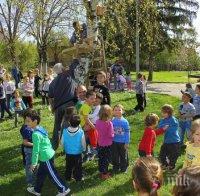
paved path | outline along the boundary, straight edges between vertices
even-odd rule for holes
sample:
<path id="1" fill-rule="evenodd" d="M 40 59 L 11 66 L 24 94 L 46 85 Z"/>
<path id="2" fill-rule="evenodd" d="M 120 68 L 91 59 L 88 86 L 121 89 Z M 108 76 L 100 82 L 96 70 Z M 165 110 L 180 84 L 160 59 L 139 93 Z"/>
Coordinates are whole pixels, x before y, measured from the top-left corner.
<path id="1" fill-rule="evenodd" d="M 177 97 L 181 97 L 182 95 L 180 91 L 183 90 L 185 90 L 185 86 L 184 82 L 182 85 L 182 83 L 178 84 L 172 83 L 149 83 L 147 86 L 148 93 L 149 92 L 153 92 L 157 93 L 166 94 Z M 195 88 L 195 84 L 193 84 L 193 88 Z"/>

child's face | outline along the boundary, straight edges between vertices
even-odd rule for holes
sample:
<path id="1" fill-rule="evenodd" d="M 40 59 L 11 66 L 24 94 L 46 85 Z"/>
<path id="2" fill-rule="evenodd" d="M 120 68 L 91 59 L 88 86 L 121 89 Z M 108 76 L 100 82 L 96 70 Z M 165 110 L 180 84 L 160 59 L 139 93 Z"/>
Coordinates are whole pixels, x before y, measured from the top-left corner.
<path id="1" fill-rule="evenodd" d="M 96 98 L 95 103 L 96 107 L 97 105 L 101 105 L 102 100 L 97 97 Z"/>
<path id="2" fill-rule="evenodd" d="M 200 94 L 200 90 L 196 85 L 195 92 L 196 94 Z"/>
<path id="3" fill-rule="evenodd" d="M 6 75 L 6 80 L 9 81 L 11 80 L 11 77 L 8 75 Z"/>
<path id="4" fill-rule="evenodd" d="M 25 124 L 31 128 L 35 128 L 37 125 L 37 120 L 31 121 L 33 120 L 29 117 L 26 117 L 25 120 Z"/>
<path id="5" fill-rule="evenodd" d="M 104 84 L 106 80 L 105 76 L 102 74 L 98 74 L 97 76 L 97 80 L 98 84 Z"/>
<path id="6" fill-rule="evenodd" d="M 189 103 L 190 101 L 190 99 L 187 95 L 183 94 L 182 97 L 182 101 L 185 103 Z"/>
<path id="7" fill-rule="evenodd" d="M 18 91 L 14 93 L 14 97 L 17 98 L 19 97 L 19 92 Z"/>
<path id="8" fill-rule="evenodd" d="M 87 98 L 86 99 L 87 104 L 91 106 L 93 106 L 95 103 L 96 99 L 96 95 L 93 95 Z"/>
<path id="9" fill-rule="evenodd" d="M 82 87 L 78 87 L 77 92 L 77 96 L 80 100 L 84 101 L 86 97 L 86 92 L 87 92 L 86 88 Z"/>
<path id="10" fill-rule="evenodd" d="M 117 117 L 122 117 L 123 113 L 123 109 L 120 107 L 115 107 L 113 111 L 114 116 Z"/>
<path id="11" fill-rule="evenodd" d="M 165 112 L 161 111 L 163 112 L 161 114 L 163 118 L 168 118 L 169 116 L 169 114 Z"/>
<path id="12" fill-rule="evenodd" d="M 193 136 L 194 143 L 200 145 L 200 129 L 199 129 L 193 134 L 192 138 Z"/>
<path id="13" fill-rule="evenodd" d="M 29 78 L 27 77 L 24 78 L 24 83 L 28 83 L 29 82 Z"/>

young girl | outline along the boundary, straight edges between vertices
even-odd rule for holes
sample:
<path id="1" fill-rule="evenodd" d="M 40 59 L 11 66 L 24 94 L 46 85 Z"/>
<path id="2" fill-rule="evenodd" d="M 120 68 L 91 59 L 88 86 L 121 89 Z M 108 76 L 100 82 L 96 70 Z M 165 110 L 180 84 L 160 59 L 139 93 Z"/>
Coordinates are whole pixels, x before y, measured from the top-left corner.
<path id="1" fill-rule="evenodd" d="M 191 131 L 191 142 L 187 142 L 186 145 L 187 145 L 186 150 L 185 160 L 184 163 L 183 167 L 188 167 L 196 165 L 199 165 L 200 167 L 200 119 L 198 119 L 192 122 Z"/>
<path id="2" fill-rule="evenodd" d="M 6 74 L 4 84 L 6 92 L 6 96 L 7 106 L 9 110 L 10 108 L 10 102 L 13 94 L 15 90 L 15 84 L 12 80 L 11 82 L 11 76 L 10 74 Z"/>
<path id="3" fill-rule="evenodd" d="M 49 105 L 48 96 L 49 88 L 50 84 L 52 81 L 47 73 L 46 75 L 45 73 L 44 78 L 41 85 L 41 91 L 42 99 L 42 103 L 44 106 L 46 102 L 47 105 Z"/>
<path id="4" fill-rule="evenodd" d="M 33 96 L 34 86 L 29 82 L 29 78 L 28 77 L 24 77 L 23 83 L 22 86 L 22 90 L 23 94 L 22 99 L 24 103 L 26 106 L 27 107 L 32 108 L 33 106 Z"/>
<path id="5" fill-rule="evenodd" d="M 34 88 L 35 77 L 34 76 L 34 72 L 31 70 L 29 70 L 27 74 L 28 79 L 29 77 L 29 82 L 32 86 L 33 85 Z"/>
<path id="6" fill-rule="evenodd" d="M 122 172 L 126 172 L 128 165 L 128 147 L 130 140 L 130 131 L 129 122 L 123 117 L 124 109 L 122 105 L 120 104 L 118 104 L 114 106 L 113 111 L 114 117 L 112 121 L 114 129 L 114 135 L 112 147 L 112 154 L 113 172 L 115 173 L 119 171 L 119 170 Z"/>
<path id="7" fill-rule="evenodd" d="M 4 81 L 1 77 L 0 80 L 0 103 L 1 113 L 1 117 L 0 119 L 3 120 L 4 116 L 4 112 L 6 111 L 9 115 L 10 118 L 12 118 L 12 115 L 6 104 L 6 95 L 5 88 L 3 84 Z"/>
<path id="8" fill-rule="evenodd" d="M 200 181 L 200 166 L 193 166 L 191 167 L 187 167 L 181 170 L 178 175 L 176 180 L 176 184 L 173 189 L 173 196 L 199 196 L 200 194 L 200 185 L 199 187 Z"/>
<path id="9" fill-rule="evenodd" d="M 156 140 L 156 136 L 164 133 L 164 132 L 168 127 L 167 125 L 162 128 L 155 130 L 156 127 L 158 123 L 159 119 L 159 118 L 156 114 L 152 113 L 151 113 L 147 115 L 145 119 L 145 124 L 146 128 L 145 128 L 143 136 L 141 141 L 140 142 L 138 151 L 140 156 L 140 157 L 147 156 L 153 156 L 153 151 L 155 144 Z"/>
<path id="10" fill-rule="evenodd" d="M 103 105 L 100 110 L 99 115 L 99 120 L 96 121 L 96 128 L 98 132 L 98 144 L 99 146 L 98 151 L 98 155 L 99 159 L 98 163 L 100 175 L 101 180 L 102 179 L 107 179 L 111 177 L 109 173 L 108 172 L 108 168 L 110 160 L 111 154 L 111 149 L 112 141 L 114 136 L 114 132 L 113 125 L 111 121 L 112 115 L 112 108 L 108 105 Z"/>
<path id="11" fill-rule="evenodd" d="M 132 173 L 133 181 L 133 185 L 139 196 L 157 196 L 158 194 L 157 192 L 160 188 L 163 182 L 163 173 L 160 164 L 157 160 L 152 157 L 142 157 L 138 159 L 133 167 Z"/>

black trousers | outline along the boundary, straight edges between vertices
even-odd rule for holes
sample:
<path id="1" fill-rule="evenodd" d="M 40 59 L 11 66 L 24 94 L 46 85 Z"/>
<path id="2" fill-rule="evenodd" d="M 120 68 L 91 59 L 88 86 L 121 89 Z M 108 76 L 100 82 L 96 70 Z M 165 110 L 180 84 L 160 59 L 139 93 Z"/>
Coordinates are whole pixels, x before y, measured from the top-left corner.
<path id="1" fill-rule="evenodd" d="M 180 143 L 176 143 L 168 144 L 164 143 L 161 147 L 160 154 L 160 160 L 162 165 L 166 166 L 175 167 L 176 162 L 180 154 Z M 169 161 L 169 162 L 168 164 L 167 157 Z"/>
<path id="2" fill-rule="evenodd" d="M 42 93 L 42 104 L 45 105 L 45 104 L 49 105 L 48 95 L 48 91 L 42 91 L 41 95 Z"/>
<path id="3" fill-rule="evenodd" d="M 144 103 L 144 109 L 147 105 L 146 96 L 146 93 L 144 93 L 144 99 L 143 97 Z"/>
<path id="4" fill-rule="evenodd" d="M 68 188 L 59 176 L 54 166 L 53 159 L 53 158 L 49 160 L 44 162 L 40 162 L 39 167 L 37 171 L 36 182 L 36 186 L 35 184 L 34 190 L 39 193 L 41 193 L 41 190 L 44 182 L 47 176 L 48 176 L 50 180 L 54 183 L 57 188 L 59 192 L 63 192 L 68 189 Z"/>
<path id="5" fill-rule="evenodd" d="M 128 152 L 125 148 L 125 143 L 113 142 L 112 147 L 112 159 L 113 169 L 114 171 L 118 171 L 119 169 L 123 172 L 125 172 L 128 166 Z"/>
<path id="6" fill-rule="evenodd" d="M 137 104 L 134 109 L 137 111 L 144 111 L 144 97 L 140 94 L 136 94 Z"/>
<path id="7" fill-rule="evenodd" d="M 108 168 L 111 158 L 111 146 L 107 146 L 103 147 L 99 146 L 98 149 L 98 159 L 99 157 L 98 162 L 99 172 L 105 174 L 109 173 L 108 172 Z"/>
<path id="8" fill-rule="evenodd" d="M 72 172 L 73 174 L 73 175 L 76 181 L 80 181 L 82 178 L 82 156 L 81 154 L 75 155 L 70 154 L 66 154 L 66 170 L 65 174 L 66 180 L 71 180 Z"/>
<path id="9" fill-rule="evenodd" d="M 8 108 L 6 102 L 6 98 L 2 99 L 0 99 L 0 103 L 1 113 L 1 118 L 5 118 L 4 117 L 5 110 L 9 115 L 11 118 L 12 114 Z"/>
<path id="10" fill-rule="evenodd" d="M 37 86 L 34 88 L 35 96 L 36 97 L 38 98 L 40 94 L 39 87 L 40 86 Z"/>

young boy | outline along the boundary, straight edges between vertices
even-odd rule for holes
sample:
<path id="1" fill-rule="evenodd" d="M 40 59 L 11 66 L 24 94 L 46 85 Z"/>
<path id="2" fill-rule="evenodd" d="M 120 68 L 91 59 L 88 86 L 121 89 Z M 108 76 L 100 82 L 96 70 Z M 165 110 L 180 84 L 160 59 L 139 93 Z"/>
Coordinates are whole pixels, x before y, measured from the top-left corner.
<path id="1" fill-rule="evenodd" d="M 79 111 L 81 122 L 80 124 L 81 126 L 84 130 L 87 143 L 89 143 L 89 138 L 88 134 L 89 130 L 94 129 L 95 129 L 95 127 L 94 125 L 89 118 L 89 115 L 92 111 L 92 107 L 94 106 L 96 98 L 96 93 L 93 91 L 88 91 L 86 94 L 86 99 L 84 103 L 81 107 Z M 84 157 L 84 161 L 87 160 L 88 160 L 88 155 L 89 153 L 87 148 L 86 156 Z"/>
<path id="2" fill-rule="evenodd" d="M 140 111 L 141 112 L 145 111 L 144 110 L 144 89 L 143 76 L 140 72 L 137 76 L 137 80 L 135 85 L 135 89 L 136 93 L 137 104 L 134 109 L 133 112 L 134 114 Z"/>
<path id="3" fill-rule="evenodd" d="M 179 129 L 179 125 L 178 121 L 173 115 L 173 108 L 171 105 L 165 104 L 162 108 L 161 110 L 163 119 L 160 120 L 158 128 L 164 127 L 167 125 L 169 126 L 165 132 L 164 137 L 164 141 L 161 147 L 160 154 L 160 160 L 163 167 L 164 168 L 168 168 L 169 170 L 173 170 L 175 167 L 176 162 L 178 158 L 180 151 L 180 142 Z"/>
<path id="4" fill-rule="evenodd" d="M 27 186 L 30 187 L 34 186 L 34 174 L 30 169 L 31 165 L 32 151 L 33 147 L 32 138 L 33 129 L 29 127 L 28 127 L 27 123 L 28 119 L 27 116 L 30 111 L 31 110 L 27 110 L 25 114 L 24 115 L 25 122 L 22 126 L 20 130 L 21 135 L 23 140 L 22 145 L 22 153 L 24 165 L 25 166 L 26 178 Z"/>
<path id="5" fill-rule="evenodd" d="M 94 86 L 94 91 L 97 92 L 101 93 L 103 96 L 102 106 L 103 105 L 107 104 L 110 105 L 111 103 L 109 90 L 106 86 L 105 83 L 107 79 L 106 77 L 106 73 L 102 71 L 101 71 L 97 73 L 97 85 Z"/>
<path id="6" fill-rule="evenodd" d="M 75 106 L 78 112 L 79 112 L 80 109 L 84 102 L 86 98 L 86 94 L 87 90 L 85 86 L 83 85 L 79 85 L 77 88 L 76 93 L 78 100 Z"/>
<path id="7" fill-rule="evenodd" d="M 184 138 L 185 132 L 187 137 L 189 139 L 190 134 L 189 133 L 191 127 L 191 123 L 193 118 L 195 115 L 195 109 L 194 105 L 190 103 L 191 97 L 190 93 L 188 92 L 183 92 L 182 99 L 183 102 L 180 104 L 179 109 L 179 122 L 180 132 L 181 144 L 182 146 L 184 142 Z"/>
<path id="8" fill-rule="evenodd" d="M 26 121 L 28 126 L 33 129 L 32 139 L 33 143 L 32 159 L 32 163 L 31 167 L 32 171 L 34 171 L 38 162 L 40 163 L 37 172 L 36 183 L 34 187 L 29 187 L 28 186 L 27 191 L 35 195 L 41 196 L 41 190 L 45 179 L 47 175 L 52 181 L 56 186 L 59 192 L 56 196 L 62 196 L 67 195 L 70 191 L 70 190 L 64 183 L 58 175 L 53 162 L 55 152 L 52 147 L 47 132 L 43 127 L 39 126 L 40 121 L 40 117 L 38 113 L 36 111 L 32 110 L 32 111 L 28 113 L 26 117 Z"/>
<path id="9" fill-rule="evenodd" d="M 116 106 L 115 104 L 113 111 L 114 117 L 112 121 L 114 129 L 114 135 L 112 147 L 113 167 L 113 172 L 118 172 L 119 170 L 122 172 L 126 172 L 128 165 L 129 165 L 128 160 L 128 147 L 130 140 L 130 130 L 129 123 L 123 116 L 124 109 L 122 105 L 118 104 Z"/>
<path id="10" fill-rule="evenodd" d="M 61 140 L 61 142 L 63 145 L 66 156 L 66 171 L 65 176 L 67 181 L 70 181 L 72 172 L 76 181 L 81 181 L 82 179 L 82 152 L 85 151 L 86 146 L 84 133 L 81 127 L 79 127 L 80 123 L 80 117 L 77 115 L 72 115 L 69 122 L 70 124 L 71 125 L 67 128 L 63 130 L 63 134 Z"/>

